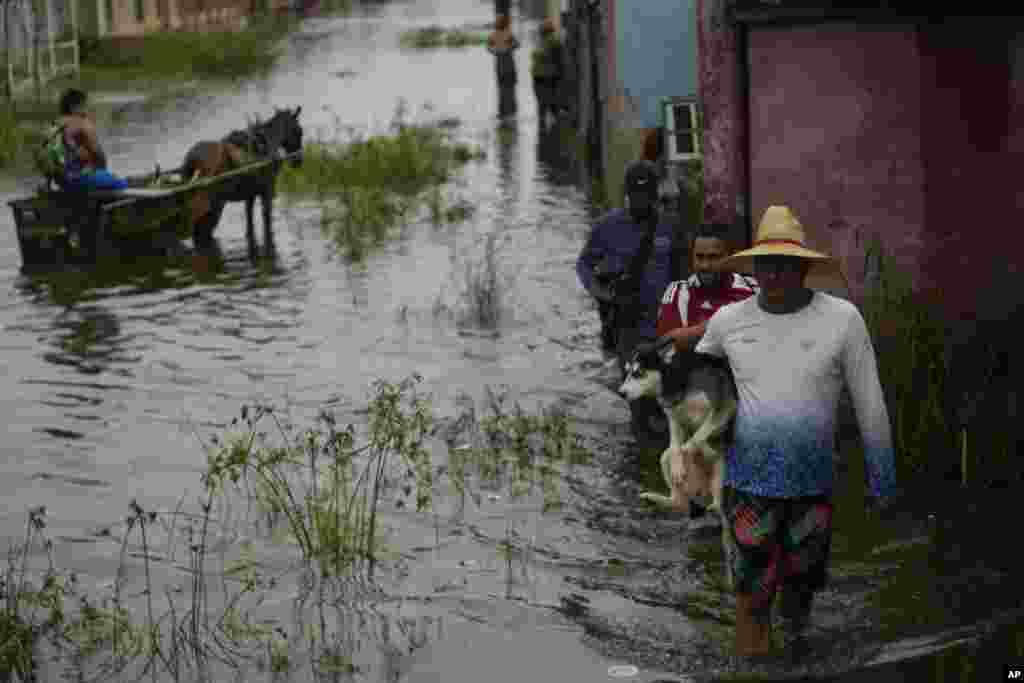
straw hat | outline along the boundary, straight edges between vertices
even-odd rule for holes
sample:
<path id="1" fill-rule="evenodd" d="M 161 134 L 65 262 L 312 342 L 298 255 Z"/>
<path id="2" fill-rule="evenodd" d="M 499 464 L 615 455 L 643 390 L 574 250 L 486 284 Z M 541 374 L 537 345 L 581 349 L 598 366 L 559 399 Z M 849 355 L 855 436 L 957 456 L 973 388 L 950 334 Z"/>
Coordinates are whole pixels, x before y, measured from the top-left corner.
<path id="1" fill-rule="evenodd" d="M 797 257 L 809 260 L 812 264 L 803 284 L 809 289 L 848 289 L 848 284 L 837 259 L 826 254 L 814 251 L 806 247 L 806 239 L 803 227 L 787 206 L 770 206 L 766 210 L 757 229 L 754 245 L 750 248 L 727 257 L 716 263 L 716 270 L 722 271 L 750 273 L 754 272 L 754 257 L 765 255 L 780 255 Z"/>

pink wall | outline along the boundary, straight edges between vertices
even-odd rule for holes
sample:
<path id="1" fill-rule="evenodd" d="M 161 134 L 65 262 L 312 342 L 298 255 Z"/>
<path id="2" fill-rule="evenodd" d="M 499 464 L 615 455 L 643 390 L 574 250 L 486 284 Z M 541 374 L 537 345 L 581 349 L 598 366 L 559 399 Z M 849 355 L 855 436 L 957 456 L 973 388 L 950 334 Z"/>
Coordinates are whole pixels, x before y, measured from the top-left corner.
<path id="1" fill-rule="evenodd" d="M 926 173 L 926 235 L 922 265 L 930 280 L 941 288 L 941 298 L 960 321 L 978 317 L 1003 320 L 1020 303 L 1020 275 L 1024 273 L 1024 192 L 1020 180 L 1024 149 L 1024 95 L 1020 60 L 1024 46 L 1020 38 L 1013 38 L 1006 20 L 961 20 L 927 28 L 920 35 L 925 116 L 921 119 Z"/>
<path id="2" fill-rule="evenodd" d="M 921 126 L 922 114 L 921 60 L 915 31 L 911 25 L 869 28 L 848 23 L 786 28 L 755 28 L 749 33 L 752 214 L 755 227 L 766 207 L 777 203 L 790 206 L 806 228 L 810 245 L 839 257 L 852 286 L 849 294 L 857 301 L 862 294 L 865 271 L 864 250 L 870 237 L 879 236 L 900 265 L 915 272 L 921 264 L 921 248 L 926 212 Z"/>
<path id="3" fill-rule="evenodd" d="M 745 189 L 745 172 L 743 129 L 742 94 L 739 87 L 738 48 L 736 32 L 726 17 L 724 0 L 697 0 L 698 79 L 704 127 L 702 142 L 704 162 L 704 218 L 709 221 L 732 223 L 737 220 Z"/>

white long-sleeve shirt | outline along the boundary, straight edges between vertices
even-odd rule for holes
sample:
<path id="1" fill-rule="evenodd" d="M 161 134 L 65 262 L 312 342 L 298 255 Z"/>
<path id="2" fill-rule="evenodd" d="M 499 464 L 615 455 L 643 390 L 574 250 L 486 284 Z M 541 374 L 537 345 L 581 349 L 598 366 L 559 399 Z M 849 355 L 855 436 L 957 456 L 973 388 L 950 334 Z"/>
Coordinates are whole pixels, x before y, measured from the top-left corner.
<path id="1" fill-rule="evenodd" d="M 712 316 L 696 351 L 727 357 L 735 377 L 739 399 L 734 442 L 727 453 L 725 485 L 757 495 L 787 498 L 833 493 L 836 454 L 835 438 L 838 400 L 844 381 L 850 390 L 864 445 L 871 496 L 885 499 L 896 493 L 895 467 L 890 424 L 879 379 L 875 355 L 863 317 L 851 302 L 816 291 L 808 306 L 788 315 L 764 312 L 754 297 L 722 307 Z"/>

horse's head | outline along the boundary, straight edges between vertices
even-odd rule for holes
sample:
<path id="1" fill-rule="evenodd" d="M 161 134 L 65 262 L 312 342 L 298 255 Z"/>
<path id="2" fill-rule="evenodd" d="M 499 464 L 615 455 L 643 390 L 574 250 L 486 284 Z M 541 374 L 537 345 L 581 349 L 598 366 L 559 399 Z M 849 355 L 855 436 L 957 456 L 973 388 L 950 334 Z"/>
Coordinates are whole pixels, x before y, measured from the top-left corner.
<path id="1" fill-rule="evenodd" d="M 276 111 L 272 123 L 277 134 L 276 138 L 280 147 L 289 155 L 299 153 L 289 161 L 295 168 L 302 164 L 303 130 L 298 120 L 302 107 L 300 106 L 293 110 L 285 109 Z"/>

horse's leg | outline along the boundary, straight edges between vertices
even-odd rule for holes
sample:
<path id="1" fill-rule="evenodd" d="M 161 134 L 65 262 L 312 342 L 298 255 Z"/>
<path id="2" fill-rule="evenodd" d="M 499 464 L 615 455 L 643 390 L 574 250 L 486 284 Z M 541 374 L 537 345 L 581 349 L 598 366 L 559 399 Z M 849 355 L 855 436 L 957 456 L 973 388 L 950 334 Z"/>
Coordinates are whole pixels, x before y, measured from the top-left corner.
<path id="1" fill-rule="evenodd" d="M 202 248 L 207 249 L 213 247 L 213 234 L 215 229 L 219 223 L 225 205 L 223 201 L 215 200 L 210 211 L 201 222 L 201 233 Z M 197 231 L 200 229 L 197 225 Z"/>
<path id="2" fill-rule="evenodd" d="M 273 188 L 263 194 L 261 198 L 261 204 L 263 211 L 264 243 L 264 249 L 266 257 L 271 258 L 274 253 L 274 241 L 272 225 Z"/>
<path id="3" fill-rule="evenodd" d="M 246 214 L 246 235 L 249 258 L 255 262 L 257 255 L 255 240 L 253 213 L 255 200 L 255 195 L 246 198 L 245 202 Z"/>

